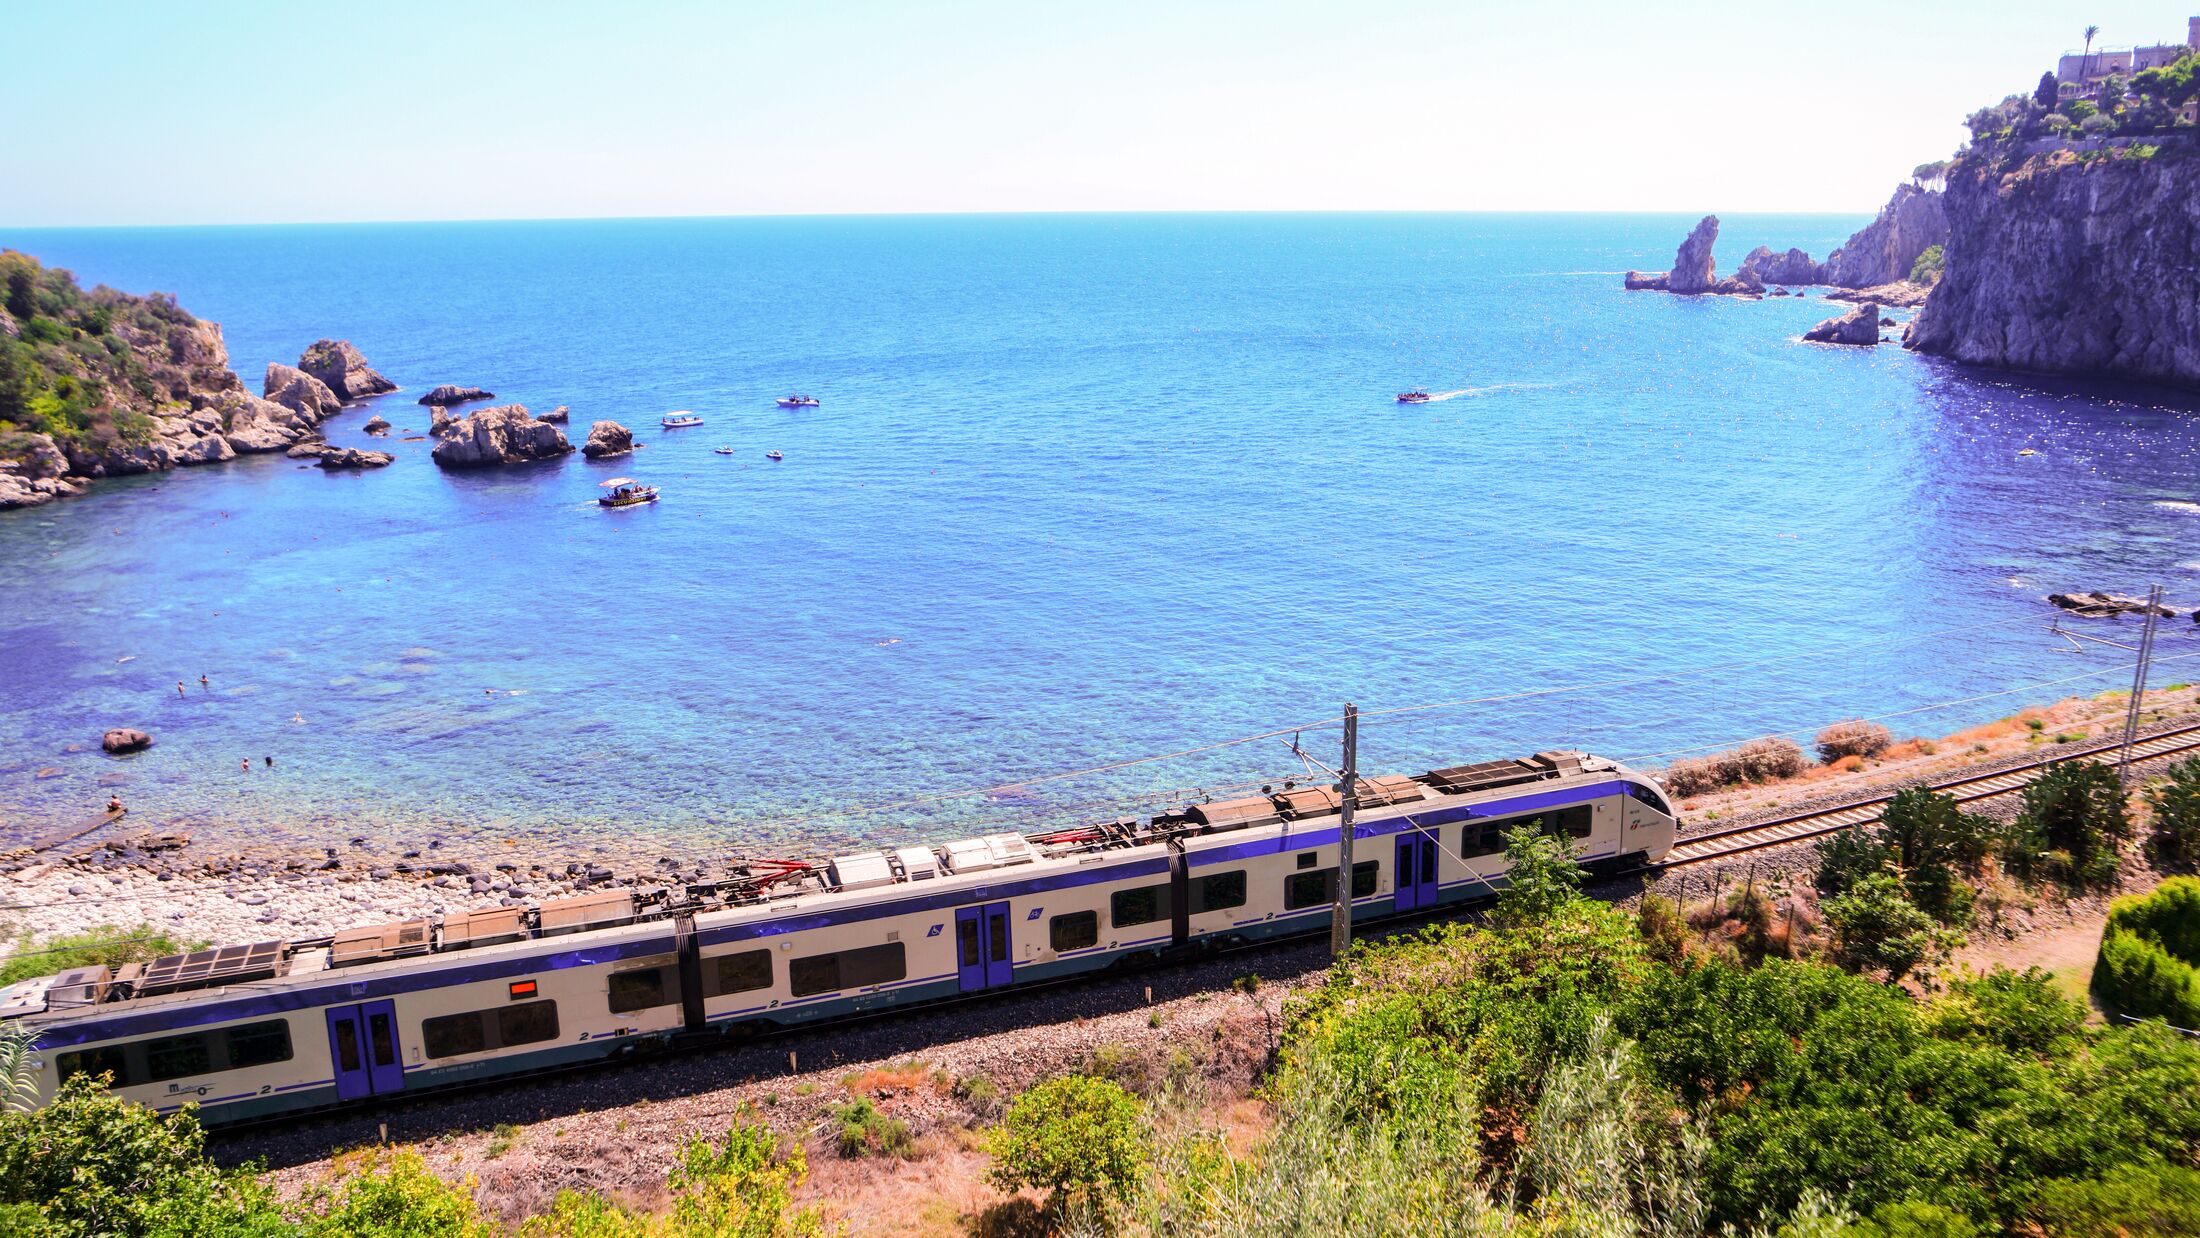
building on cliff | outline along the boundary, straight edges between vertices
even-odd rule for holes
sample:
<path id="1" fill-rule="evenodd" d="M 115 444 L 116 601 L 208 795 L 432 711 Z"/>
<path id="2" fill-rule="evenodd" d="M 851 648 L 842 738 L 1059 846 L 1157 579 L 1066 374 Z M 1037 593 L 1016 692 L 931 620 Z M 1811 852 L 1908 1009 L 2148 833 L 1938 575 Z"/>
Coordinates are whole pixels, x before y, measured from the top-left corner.
<path id="1" fill-rule="evenodd" d="M 2128 77 L 2138 72 L 2171 64 L 2200 47 L 2200 15 L 2189 18 L 2187 38 L 2182 42 L 2118 48 L 2103 48 L 2065 52 L 2059 59 L 2055 73 L 2059 99 L 2096 98 L 2102 85 L 2111 76 Z"/>

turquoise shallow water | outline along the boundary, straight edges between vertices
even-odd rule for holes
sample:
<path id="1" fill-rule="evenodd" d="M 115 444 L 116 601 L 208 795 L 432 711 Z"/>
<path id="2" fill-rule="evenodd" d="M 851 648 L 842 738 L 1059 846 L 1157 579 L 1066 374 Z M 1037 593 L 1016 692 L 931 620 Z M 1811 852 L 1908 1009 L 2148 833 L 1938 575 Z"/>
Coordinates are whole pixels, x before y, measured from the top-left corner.
<path id="1" fill-rule="evenodd" d="M 1346 697 L 1371 710 L 1809 654 L 1710 674 L 1369 720 L 1364 764 L 1398 770 L 1570 745 L 1635 757 L 1992 692 L 2116 665 L 2116 650 L 2069 654 L 2031 622 L 2048 590 L 2169 583 L 2173 601 L 2200 602 L 2195 414 L 2163 395 L 1968 374 L 1891 348 L 1848 352 L 1795 341 L 1831 305 L 1624 294 L 1619 270 L 1663 266 L 1690 220 L 1645 216 L 1135 216 L 687 221 L 70 231 L 0 233 L 0 242 L 129 290 L 164 289 L 223 326 L 246 381 L 324 334 L 351 338 L 405 390 L 371 409 L 422 434 L 418 393 L 439 382 L 477 383 L 537 409 L 570 404 L 576 442 L 596 417 L 624 421 L 647 446 L 633 458 L 445 475 L 411 442 L 387 471 L 336 477 L 268 457 L 101 485 L 88 499 L 0 518 L 0 836 L 25 836 L 81 815 L 116 787 L 142 817 L 237 841 L 447 833 L 768 849 L 1106 814 L 1132 796 L 1296 772 L 1280 739 L 1011 792 L 851 816 L 844 810 L 1167 751 L 1331 715 Z M 1728 219 L 1726 265 L 1759 241 L 1827 251 L 1858 219 Z M 2117 686 L 2113 675 L 1899 718 L 1899 729 L 1934 734 L 2066 691 Z M 595 483 L 625 473 L 667 488 L 656 509 L 598 512 Z M 114 761 L 95 748 L 108 725 L 153 731 L 152 752 Z M 333 423 L 334 441 L 363 444 L 364 407 Z M 824 407 L 783 413 L 770 398 L 800 386 Z M 1454 396 L 1417 408 L 1390 399 L 1412 384 Z M 659 431 L 671 408 L 704 412 L 702 429 Z M 2162 656 L 2200 649 L 2181 627 Z"/>

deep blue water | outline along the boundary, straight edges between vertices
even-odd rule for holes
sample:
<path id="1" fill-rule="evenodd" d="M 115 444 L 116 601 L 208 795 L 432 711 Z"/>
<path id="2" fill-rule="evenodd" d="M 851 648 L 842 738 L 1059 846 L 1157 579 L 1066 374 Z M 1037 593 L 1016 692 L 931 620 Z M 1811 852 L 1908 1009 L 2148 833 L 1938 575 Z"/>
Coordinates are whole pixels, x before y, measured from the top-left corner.
<path id="1" fill-rule="evenodd" d="M 1462 215 L 805 219 L 0 232 L 5 243 L 119 288 L 168 290 L 223 328 L 245 381 L 324 335 L 350 338 L 406 391 L 374 406 L 405 434 L 425 432 L 417 395 L 438 382 L 477 383 L 538 410 L 568 403 L 576 443 L 594 418 L 620 419 L 649 445 L 633 458 L 444 475 L 412 441 L 389 470 L 332 477 L 277 456 L 100 485 L 90 498 L 0 518 L 0 836 L 77 818 L 117 786 L 141 817 L 222 838 L 550 834 L 564 844 L 665 835 L 762 850 L 853 835 L 887 839 L 1104 814 L 1138 794 L 1297 772 L 1280 739 L 1010 793 L 849 817 L 842 810 L 1165 752 L 1333 715 L 1347 697 L 1372 710 L 1785 659 L 1589 691 L 1369 719 L 1362 764 L 1395 771 L 1570 745 L 1635 757 L 1963 698 L 2118 665 L 2116 650 L 2066 653 L 2034 623 L 2048 590 L 2169 583 L 2173 602 L 2200 602 L 2195 413 L 2164 397 L 1979 376 L 1905 354 L 1798 344 L 1834 305 L 1623 293 L 1618 271 L 1666 266 L 1686 218 Z M 1729 218 L 1718 249 L 1727 268 L 1759 241 L 1824 253 L 1862 221 L 1851 217 Z M 2121 674 L 1895 718 L 1897 729 L 1935 734 Z M 666 487 L 656 509 L 599 512 L 596 482 L 626 473 Z M 159 745 L 125 762 L 95 749 L 106 726 L 141 725 Z M 796 386 L 822 397 L 821 410 L 780 412 L 771 397 Z M 655 420 L 674 407 L 704 412 L 704 428 L 664 433 Z M 334 441 L 363 443 L 364 407 L 331 424 Z M 1390 399 L 1409 385 L 1458 395 L 1418 408 Z M 2200 648 L 2181 624 L 2164 658 Z M 1334 731 L 1306 741 L 1333 761 Z"/>

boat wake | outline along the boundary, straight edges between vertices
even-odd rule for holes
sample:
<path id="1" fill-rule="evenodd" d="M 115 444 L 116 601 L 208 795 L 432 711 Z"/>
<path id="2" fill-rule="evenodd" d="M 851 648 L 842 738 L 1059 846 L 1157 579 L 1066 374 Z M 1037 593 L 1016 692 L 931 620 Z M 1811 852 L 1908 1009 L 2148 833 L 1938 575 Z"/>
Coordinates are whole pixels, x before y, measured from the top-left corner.
<path id="1" fill-rule="evenodd" d="M 2156 500 L 2153 505 L 2165 509 L 2191 513 L 2200 513 L 2200 503 L 2180 500 Z"/>
<path id="2" fill-rule="evenodd" d="M 1545 389 L 1554 387 L 1559 384 L 1547 382 L 1532 382 L 1530 383 L 1501 383 L 1478 387 L 1472 387 L 1444 392 L 1431 393 L 1427 402 L 1432 403 L 1465 396 L 1479 396 L 1511 391 Z"/>

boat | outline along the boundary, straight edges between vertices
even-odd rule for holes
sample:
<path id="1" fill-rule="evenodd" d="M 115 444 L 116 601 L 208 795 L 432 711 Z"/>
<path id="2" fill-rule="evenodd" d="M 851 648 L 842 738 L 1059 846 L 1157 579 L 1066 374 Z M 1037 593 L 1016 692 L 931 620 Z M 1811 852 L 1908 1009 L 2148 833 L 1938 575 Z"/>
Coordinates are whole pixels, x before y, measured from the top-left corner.
<path id="1" fill-rule="evenodd" d="M 1416 388 L 1396 395 L 1396 402 L 1404 404 L 1420 404 L 1430 402 L 1431 396 L 1423 389 Z"/>
<path id="2" fill-rule="evenodd" d="M 713 449 L 715 454 L 725 455 L 729 456 L 735 454 L 735 449 L 729 446 L 720 446 Z"/>
<path id="3" fill-rule="evenodd" d="M 704 419 L 700 415 L 683 410 L 670 413 L 661 419 L 661 425 L 665 428 L 680 428 L 698 426 L 704 423 Z"/>
<path id="4" fill-rule="evenodd" d="M 767 459 L 775 461 L 783 460 L 783 453 L 777 450 L 772 450 L 765 453 Z"/>
<path id="5" fill-rule="evenodd" d="M 792 393 L 787 396 L 778 398 L 776 402 L 780 408 L 810 408 L 819 407 L 820 401 L 814 397 L 799 393 Z"/>
<path id="6" fill-rule="evenodd" d="M 598 484 L 609 492 L 596 499 L 600 506 L 606 508 L 619 508 L 655 503 L 660 495 L 657 488 L 643 485 L 630 478 L 618 477 Z"/>
<path id="7" fill-rule="evenodd" d="M 2026 448 L 2021 450 L 2016 454 L 2020 457 L 2030 457 L 2038 454 L 2036 449 Z"/>

